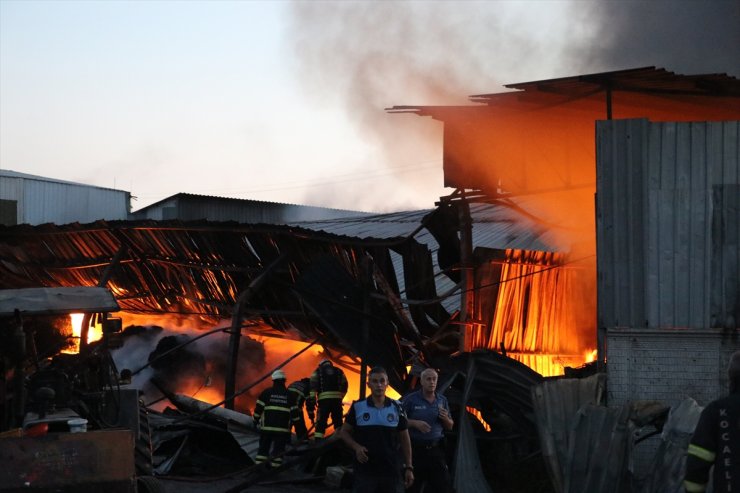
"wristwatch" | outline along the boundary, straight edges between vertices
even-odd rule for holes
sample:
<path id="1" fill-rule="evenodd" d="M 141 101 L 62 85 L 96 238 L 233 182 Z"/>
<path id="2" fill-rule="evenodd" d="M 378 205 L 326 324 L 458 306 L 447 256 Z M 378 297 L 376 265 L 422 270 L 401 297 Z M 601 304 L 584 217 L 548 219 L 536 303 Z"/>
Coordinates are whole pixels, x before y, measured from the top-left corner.
<path id="1" fill-rule="evenodd" d="M 413 471 L 414 469 L 414 467 L 413 466 L 404 464 L 403 467 L 404 471 L 409 470 Z"/>

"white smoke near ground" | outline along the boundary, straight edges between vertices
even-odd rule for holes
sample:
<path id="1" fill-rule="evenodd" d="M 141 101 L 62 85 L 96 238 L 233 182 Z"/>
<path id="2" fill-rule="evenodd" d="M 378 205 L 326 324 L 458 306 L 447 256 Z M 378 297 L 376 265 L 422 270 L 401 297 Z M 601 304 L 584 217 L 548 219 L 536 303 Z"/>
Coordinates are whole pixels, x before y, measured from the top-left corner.
<path id="1" fill-rule="evenodd" d="M 153 408 L 160 409 L 169 404 L 155 384 L 161 385 L 169 392 L 179 393 L 204 400 L 217 402 L 222 399 L 227 366 L 229 336 L 224 332 L 216 331 L 206 335 L 204 331 L 193 328 L 175 327 L 145 326 L 129 326 L 124 332 L 124 342 L 123 347 L 110 351 L 119 373 L 126 368 L 133 373 L 132 386 L 142 391 L 145 404 L 160 402 Z M 242 387 L 258 380 L 266 366 L 266 357 L 263 344 L 249 337 L 241 337 L 236 386 Z M 251 408 L 251 398 L 270 382 L 265 382 L 236 400 L 241 409 Z M 167 355 L 163 352 L 178 347 Z"/>

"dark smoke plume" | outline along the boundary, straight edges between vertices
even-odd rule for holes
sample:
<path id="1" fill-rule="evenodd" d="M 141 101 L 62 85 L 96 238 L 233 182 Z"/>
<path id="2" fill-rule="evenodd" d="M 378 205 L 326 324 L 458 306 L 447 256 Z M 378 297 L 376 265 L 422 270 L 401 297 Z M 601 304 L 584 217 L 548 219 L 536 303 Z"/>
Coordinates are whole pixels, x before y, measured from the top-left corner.
<path id="1" fill-rule="evenodd" d="M 658 66 L 674 72 L 686 74 L 725 73 L 736 77 L 740 76 L 740 0 L 649 0 L 621 0 L 588 3 L 592 8 L 591 16 L 600 26 L 599 33 L 591 46 L 578 49 L 588 62 L 587 68 L 592 67 L 598 70 L 609 70 L 645 66 Z"/>
<path id="2" fill-rule="evenodd" d="M 740 77 L 740 3 L 736 0 L 662 0 L 556 1 L 522 2 L 507 1 L 349 2 L 330 1 L 298 2 L 291 4 L 292 49 L 298 69 L 297 75 L 308 99 L 319 105 L 341 105 L 363 137 L 385 153 L 383 162 L 368 162 L 367 167 L 395 172 L 410 164 L 437 162 L 441 170 L 441 125 L 429 119 L 408 115 L 388 115 L 383 109 L 395 105 L 433 105 L 468 104 L 468 95 L 505 91 L 504 84 L 655 65 L 679 73 L 727 73 Z M 419 189 L 441 186 L 441 175 L 397 174 L 405 185 Z M 382 210 L 387 191 L 380 196 L 376 210 Z"/>

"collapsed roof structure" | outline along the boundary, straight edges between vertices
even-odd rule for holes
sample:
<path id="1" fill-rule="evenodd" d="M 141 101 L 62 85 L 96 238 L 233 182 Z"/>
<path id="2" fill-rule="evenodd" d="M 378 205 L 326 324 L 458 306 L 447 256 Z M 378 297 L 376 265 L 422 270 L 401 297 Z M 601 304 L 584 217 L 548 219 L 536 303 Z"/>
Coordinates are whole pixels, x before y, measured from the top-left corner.
<path id="1" fill-rule="evenodd" d="M 431 233 L 423 227 L 436 219 L 429 210 L 353 218 L 346 218 L 289 225 L 251 225 L 232 223 L 160 221 L 126 221 L 0 228 L 0 288 L 108 285 L 124 312 L 144 314 L 168 313 L 215 322 L 236 317 L 248 321 L 252 332 L 319 342 L 330 350 L 362 357 L 373 364 L 381 364 L 392 370 L 396 386 L 404 378 L 406 362 L 415 354 L 426 360 L 439 353 L 439 345 L 453 333 L 446 355 L 457 350 L 456 328 L 450 325 L 459 301 L 459 286 L 453 265 L 446 272 L 435 270 L 433 259 L 440 249 Z M 472 209 L 476 246 L 501 252 L 511 249 L 554 253 L 543 228 L 513 209 L 495 205 L 480 204 Z M 362 336 L 364 323 L 372 336 L 363 351 Z M 236 302 L 248 292 L 249 299 L 235 315 Z"/>

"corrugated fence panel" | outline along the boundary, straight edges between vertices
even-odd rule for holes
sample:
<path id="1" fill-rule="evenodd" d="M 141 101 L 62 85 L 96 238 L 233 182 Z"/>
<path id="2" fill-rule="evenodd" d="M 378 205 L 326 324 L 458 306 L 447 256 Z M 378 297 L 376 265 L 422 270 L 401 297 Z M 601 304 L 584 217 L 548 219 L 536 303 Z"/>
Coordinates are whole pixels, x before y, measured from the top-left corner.
<path id="1" fill-rule="evenodd" d="M 619 120 L 609 122 L 609 126 L 597 125 L 597 154 L 601 157 L 609 156 L 600 161 L 597 176 L 597 247 L 599 326 L 626 326 L 643 325 L 645 318 L 643 269 L 638 268 L 645 262 L 643 222 L 647 216 L 644 190 L 646 179 L 646 162 L 647 120 Z"/>
<path id="2" fill-rule="evenodd" d="M 644 120 L 597 121 L 597 244 L 599 315 L 599 327 L 640 327 L 659 328 L 676 327 L 699 328 L 714 327 L 737 328 L 740 320 L 740 185 L 740 160 L 738 148 L 738 122 L 654 123 Z"/>

